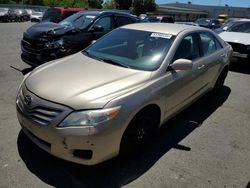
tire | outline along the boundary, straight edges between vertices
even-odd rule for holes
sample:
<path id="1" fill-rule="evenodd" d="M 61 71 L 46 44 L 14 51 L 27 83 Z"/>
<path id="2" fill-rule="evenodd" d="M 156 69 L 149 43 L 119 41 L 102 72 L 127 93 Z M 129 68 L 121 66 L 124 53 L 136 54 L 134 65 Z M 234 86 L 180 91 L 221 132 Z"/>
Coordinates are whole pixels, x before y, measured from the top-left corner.
<path id="1" fill-rule="evenodd" d="M 216 82 L 212 91 L 213 94 L 217 93 L 223 88 L 226 77 L 228 73 L 228 68 L 224 68 L 220 75 L 219 76 Z"/>
<path id="2" fill-rule="evenodd" d="M 154 136 L 158 129 L 159 125 L 160 118 L 157 114 L 157 111 L 149 110 L 144 110 L 140 112 L 139 112 L 132 120 L 125 131 L 123 135 L 120 147 L 120 156 L 124 157 L 128 157 L 135 153 L 137 153 L 145 144 L 147 142 Z"/>

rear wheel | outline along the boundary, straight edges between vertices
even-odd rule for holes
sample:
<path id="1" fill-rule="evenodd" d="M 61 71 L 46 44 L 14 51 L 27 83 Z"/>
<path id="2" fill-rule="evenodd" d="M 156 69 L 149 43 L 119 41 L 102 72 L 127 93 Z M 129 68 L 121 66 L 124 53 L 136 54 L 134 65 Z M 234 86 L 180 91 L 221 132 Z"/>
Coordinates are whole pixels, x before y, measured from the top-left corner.
<path id="1" fill-rule="evenodd" d="M 148 110 L 144 110 L 137 114 L 132 120 L 126 130 L 122 138 L 120 152 L 121 156 L 125 156 L 125 157 L 129 156 L 133 153 L 135 153 L 142 148 L 142 146 L 152 138 L 155 134 L 159 126 L 159 116 L 156 111 Z"/>

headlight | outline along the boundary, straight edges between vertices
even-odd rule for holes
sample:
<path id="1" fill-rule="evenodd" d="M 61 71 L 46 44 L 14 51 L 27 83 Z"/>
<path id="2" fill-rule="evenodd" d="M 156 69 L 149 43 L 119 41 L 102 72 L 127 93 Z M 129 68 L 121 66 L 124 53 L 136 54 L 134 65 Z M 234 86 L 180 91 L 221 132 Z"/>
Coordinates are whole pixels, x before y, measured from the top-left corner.
<path id="1" fill-rule="evenodd" d="M 68 117 L 67 116 L 59 126 L 60 127 L 79 126 L 95 126 L 101 123 L 112 119 L 117 115 L 120 110 L 121 107 L 117 107 L 107 109 L 93 110 L 92 110 L 76 112 L 71 113 Z"/>
<path id="2" fill-rule="evenodd" d="M 48 48 L 58 48 L 63 46 L 64 44 L 64 43 L 63 39 L 60 39 L 60 40 L 52 42 L 49 42 L 44 45 Z"/>

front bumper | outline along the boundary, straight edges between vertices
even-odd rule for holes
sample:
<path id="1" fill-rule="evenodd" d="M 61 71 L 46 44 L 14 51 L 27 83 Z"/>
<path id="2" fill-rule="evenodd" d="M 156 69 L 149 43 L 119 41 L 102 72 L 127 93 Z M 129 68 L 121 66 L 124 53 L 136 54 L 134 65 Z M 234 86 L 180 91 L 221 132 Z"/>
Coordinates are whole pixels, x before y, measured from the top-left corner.
<path id="1" fill-rule="evenodd" d="M 250 57 L 250 49 L 248 49 L 246 45 L 238 43 L 228 42 L 232 47 L 233 48 L 233 52 L 232 57 L 234 58 L 249 59 Z"/>
<path id="2" fill-rule="evenodd" d="M 7 15 L 4 15 L 0 16 L 0 21 L 4 21 L 4 22 L 8 21 L 8 16 Z"/>
<path id="3" fill-rule="evenodd" d="M 17 116 L 20 124 L 25 134 L 37 145 L 44 150 L 53 155 L 62 159 L 73 162 L 86 165 L 94 165 L 111 158 L 119 154 L 120 142 L 123 131 L 120 120 L 116 118 L 113 119 L 96 127 L 69 127 L 61 128 L 57 126 L 73 109 L 41 99 L 27 90 L 28 89 L 24 89 L 22 96 L 18 95 L 17 100 Z M 47 124 L 39 123 L 33 115 L 36 115 L 41 103 L 42 103 L 43 109 L 51 110 L 52 109 L 59 109 L 62 111 L 58 115 Z M 27 104 L 20 105 L 22 97 L 29 95 L 33 98 L 34 103 L 30 106 L 26 105 Z M 48 109 L 48 105 L 52 106 L 53 108 Z"/>
<path id="4" fill-rule="evenodd" d="M 34 48 L 29 42 L 22 40 L 21 43 L 21 48 L 22 52 L 21 57 L 24 62 L 32 66 L 36 66 L 35 67 L 52 60 L 66 56 L 68 52 L 68 50 L 66 51 L 65 49 L 57 48 L 50 49 L 48 48 Z"/>

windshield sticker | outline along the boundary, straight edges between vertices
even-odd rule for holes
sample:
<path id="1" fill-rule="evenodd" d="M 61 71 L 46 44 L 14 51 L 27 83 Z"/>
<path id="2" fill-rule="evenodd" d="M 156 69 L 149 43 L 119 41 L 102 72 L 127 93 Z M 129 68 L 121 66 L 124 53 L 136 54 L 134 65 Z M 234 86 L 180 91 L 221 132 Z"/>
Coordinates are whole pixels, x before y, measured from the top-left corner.
<path id="1" fill-rule="evenodd" d="M 88 15 L 85 17 L 88 18 L 94 19 L 96 16 Z"/>
<path id="2" fill-rule="evenodd" d="M 153 33 L 149 36 L 151 37 L 164 38 L 169 39 L 173 36 L 172 35 L 168 34 L 157 33 Z"/>

